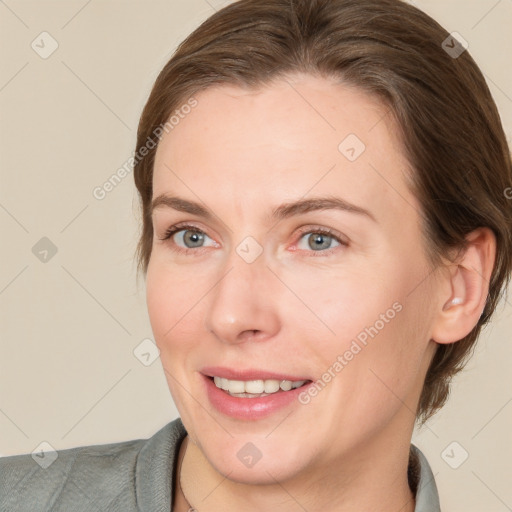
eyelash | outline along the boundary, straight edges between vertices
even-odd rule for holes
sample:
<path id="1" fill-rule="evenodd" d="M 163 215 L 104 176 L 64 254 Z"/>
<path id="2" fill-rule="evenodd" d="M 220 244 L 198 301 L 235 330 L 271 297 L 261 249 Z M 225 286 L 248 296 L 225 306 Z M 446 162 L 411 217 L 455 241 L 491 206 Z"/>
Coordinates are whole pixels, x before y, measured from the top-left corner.
<path id="1" fill-rule="evenodd" d="M 301 230 L 298 239 L 299 240 L 306 234 L 322 234 L 327 235 L 337 241 L 340 245 L 340 246 L 320 251 L 305 251 L 307 252 L 311 252 L 313 257 L 322 256 L 329 254 L 339 248 L 348 246 L 347 242 L 339 237 L 334 231 L 328 228 L 320 227 L 315 227 L 313 228 L 309 227 Z M 173 235 L 181 231 L 186 231 L 188 230 L 209 236 L 204 231 L 191 224 L 177 224 L 168 228 L 163 237 L 158 239 L 164 241 L 169 240 Z M 201 249 L 206 249 L 203 247 L 195 248 L 184 248 L 175 246 L 171 249 L 179 253 L 188 254 L 193 253 L 197 255 L 202 252 Z"/>

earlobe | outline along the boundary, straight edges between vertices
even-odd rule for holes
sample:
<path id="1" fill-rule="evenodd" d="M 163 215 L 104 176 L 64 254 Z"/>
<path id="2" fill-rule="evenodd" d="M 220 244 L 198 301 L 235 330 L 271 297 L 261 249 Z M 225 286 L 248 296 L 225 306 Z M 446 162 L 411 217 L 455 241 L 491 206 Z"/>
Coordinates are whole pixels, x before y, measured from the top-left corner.
<path id="1" fill-rule="evenodd" d="M 439 301 L 440 307 L 433 326 L 431 338 L 438 343 L 445 344 L 456 342 L 468 335 L 478 322 L 484 309 L 489 289 L 489 283 L 494 264 L 496 248 L 496 240 L 492 231 L 487 228 L 479 228 L 466 237 L 467 245 L 463 253 L 446 274 L 444 286 L 440 287 L 443 291 Z"/>

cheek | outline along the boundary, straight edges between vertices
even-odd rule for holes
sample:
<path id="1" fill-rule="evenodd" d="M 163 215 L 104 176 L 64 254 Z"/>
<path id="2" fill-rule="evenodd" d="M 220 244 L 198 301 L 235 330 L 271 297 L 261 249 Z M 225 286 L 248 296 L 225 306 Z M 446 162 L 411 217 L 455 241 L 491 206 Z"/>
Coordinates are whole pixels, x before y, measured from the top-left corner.
<path id="1" fill-rule="evenodd" d="M 322 346 L 328 354 L 346 349 L 352 340 L 358 336 L 364 341 L 368 329 L 382 331 L 398 316 L 408 286 L 406 279 L 392 268 L 384 268 L 362 262 L 358 265 L 348 265 L 344 268 L 339 267 L 331 270 L 297 272 L 292 282 L 294 292 L 303 304 L 292 300 L 285 314 L 309 330 L 314 325 L 318 331 L 313 340 L 323 339 Z"/>
<path id="2" fill-rule="evenodd" d="M 146 281 L 146 300 L 150 321 L 157 345 L 160 345 L 162 339 L 166 332 L 172 325 L 173 318 L 172 318 L 174 294 L 169 293 L 168 280 L 160 273 L 155 269 L 155 265 L 149 265 Z"/>
<path id="3" fill-rule="evenodd" d="M 204 293 L 200 280 L 188 275 L 185 270 L 176 266 L 172 268 L 158 261 L 158 256 L 149 263 L 146 281 L 146 299 L 149 317 L 157 345 L 159 345 L 172 339 L 178 329 L 189 321 L 189 311 Z"/>
<path id="4" fill-rule="evenodd" d="M 339 383 L 339 390 L 344 399 L 352 401 L 354 410 L 360 421 L 365 421 L 369 418 L 389 418 L 403 406 L 411 411 L 415 411 L 417 396 L 420 391 L 424 377 L 423 371 L 425 354 L 429 340 L 428 331 L 428 311 L 421 307 L 424 301 L 420 298 L 401 296 L 399 310 L 392 319 L 390 314 L 387 323 L 376 321 L 374 313 L 362 332 L 367 335 L 365 345 L 360 344 L 361 350 L 343 370 L 343 376 Z M 375 312 L 380 313 L 379 307 Z"/>
<path id="5" fill-rule="evenodd" d="M 420 284 L 429 270 L 398 256 L 380 265 L 374 265 L 342 275 L 333 275 L 316 283 L 308 304 L 325 325 L 316 322 L 316 326 L 321 328 L 322 336 L 316 335 L 310 339 L 315 341 L 310 360 L 315 361 L 315 367 L 320 372 L 329 370 L 344 377 L 336 378 L 338 385 L 333 386 L 358 397 L 362 405 L 369 401 L 375 406 L 376 399 L 388 398 L 394 401 L 393 392 L 403 397 L 416 382 L 428 340 L 429 312 L 427 283 Z M 340 355 L 341 363 L 333 367 Z"/>
<path id="6" fill-rule="evenodd" d="M 181 337 L 179 332 L 183 327 L 182 321 L 187 319 L 185 306 L 189 304 L 188 300 L 184 298 L 184 292 L 180 291 L 180 283 L 175 280 L 179 274 L 179 270 L 170 271 L 155 258 L 150 261 L 146 278 L 146 299 L 149 318 L 155 341 L 160 351 L 160 358 L 169 389 L 178 409 L 182 411 L 180 388 L 179 382 L 185 382 L 183 372 L 183 357 L 177 355 L 182 348 L 179 343 Z"/>

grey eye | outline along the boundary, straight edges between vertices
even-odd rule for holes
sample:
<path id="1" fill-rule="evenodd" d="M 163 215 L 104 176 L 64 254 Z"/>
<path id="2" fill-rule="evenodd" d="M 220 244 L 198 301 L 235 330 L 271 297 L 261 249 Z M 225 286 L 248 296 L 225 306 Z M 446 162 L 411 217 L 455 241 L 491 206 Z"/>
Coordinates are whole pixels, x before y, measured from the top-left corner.
<path id="1" fill-rule="evenodd" d="M 299 248 L 307 250 L 311 249 L 315 251 L 323 250 L 332 248 L 332 241 L 336 244 L 341 245 L 334 236 L 326 233 L 318 232 L 311 232 L 303 235 L 299 242 Z M 305 238 L 307 238 L 307 247 L 300 247 L 300 242 Z"/>

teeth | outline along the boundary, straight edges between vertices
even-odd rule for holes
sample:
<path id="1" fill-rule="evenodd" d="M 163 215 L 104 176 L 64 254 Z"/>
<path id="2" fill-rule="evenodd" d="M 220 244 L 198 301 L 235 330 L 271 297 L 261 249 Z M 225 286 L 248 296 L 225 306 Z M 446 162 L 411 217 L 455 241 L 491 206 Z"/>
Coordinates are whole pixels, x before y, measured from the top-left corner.
<path id="1" fill-rule="evenodd" d="M 280 388 L 284 391 L 289 391 L 291 388 L 292 390 L 292 384 L 294 384 L 290 381 L 283 380 L 280 385 Z"/>
<path id="2" fill-rule="evenodd" d="M 300 387 L 306 382 L 305 380 L 299 381 L 281 380 L 281 381 L 272 379 L 264 380 L 252 380 L 248 381 L 232 380 L 215 376 L 214 378 L 214 382 L 217 387 L 226 391 L 230 394 L 235 396 L 260 395 L 264 396 L 280 391 L 278 390 L 287 391 Z"/>
<path id="3" fill-rule="evenodd" d="M 273 393 L 277 392 L 280 388 L 280 384 L 278 380 L 266 380 L 261 382 L 265 383 L 264 384 L 264 389 L 265 393 Z"/>
<path id="4" fill-rule="evenodd" d="M 264 392 L 264 380 L 254 380 L 250 381 L 245 381 L 245 391 L 247 393 L 256 394 L 260 394 Z M 233 392 L 232 386 L 232 382 L 231 380 L 228 391 Z M 244 381 L 234 381 L 234 383 L 244 385 Z M 244 391 L 237 391 L 240 392 L 244 392 Z"/>

